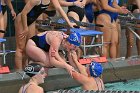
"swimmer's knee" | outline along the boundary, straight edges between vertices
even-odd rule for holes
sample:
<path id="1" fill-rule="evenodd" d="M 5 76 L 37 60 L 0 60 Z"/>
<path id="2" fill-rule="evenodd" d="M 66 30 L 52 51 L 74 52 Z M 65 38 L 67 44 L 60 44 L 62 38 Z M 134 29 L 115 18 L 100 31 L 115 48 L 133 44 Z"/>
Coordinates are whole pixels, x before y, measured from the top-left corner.
<path id="1" fill-rule="evenodd" d="M 24 53 L 24 49 L 20 48 L 16 48 L 16 52 L 20 53 Z"/>
<path id="2" fill-rule="evenodd" d="M 110 44 L 115 46 L 118 45 L 118 41 L 112 41 Z"/>
<path id="3" fill-rule="evenodd" d="M 108 47 L 111 43 L 112 42 L 104 42 L 104 47 Z"/>

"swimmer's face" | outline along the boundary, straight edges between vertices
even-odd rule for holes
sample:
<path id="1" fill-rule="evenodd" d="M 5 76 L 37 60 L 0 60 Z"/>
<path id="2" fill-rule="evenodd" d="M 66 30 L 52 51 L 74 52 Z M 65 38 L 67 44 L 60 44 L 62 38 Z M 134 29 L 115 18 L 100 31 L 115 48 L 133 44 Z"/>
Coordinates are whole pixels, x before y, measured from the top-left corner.
<path id="1" fill-rule="evenodd" d="M 75 50 L 79 47 L 74 45 L 75 44 L 70 44 L 69 42 L 68 47 L 70 50 Z"/>
<path id="2" fill-rule="evenodd" d="M 39 74 L 39 81 L 40 83 L 44 83 L 44 80 L 47 75 L 47 73 L 44 67 L 42 67 L 41 70 L 40 69 L 38 76 Z"/>

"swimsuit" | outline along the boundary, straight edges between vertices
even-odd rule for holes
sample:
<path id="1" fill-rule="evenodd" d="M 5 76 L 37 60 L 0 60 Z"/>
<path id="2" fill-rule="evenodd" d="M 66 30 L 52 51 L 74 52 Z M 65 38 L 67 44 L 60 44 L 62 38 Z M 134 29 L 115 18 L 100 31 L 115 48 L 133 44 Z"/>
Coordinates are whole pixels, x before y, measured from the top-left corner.
<path id="1" fill-rule="evenodd" d="M 38 47 L 45 51 L 45 52 L 49 52 L 50 46 L 46 41 L 46 34 L 48 33 L 43 34 L 45 35 L 39 36 L 36 35 L 31 38 L 35 43 L 37 46 Z"/>
<path id="2" fill-rule="evenodd" d="M 91 3 L 90 3 L 86 5 L 85 8 L 85 13 L 87 18 L 90 23 L 92 23 L 94 18 L 94 10 L 92 8 L 93 4 Z"/>
<path id="3" fill-rule="evenodd" d="M 27 88 L 31 85 L 33 84 L 29 84 L 25 87 L 26 86 L 23 86 L 22 93 L 26 93 Z"/>
<path id="4" fill-rule="evenodd" d="M 68 12 L 67 13 L 71 12 L 72 11 L 78 14 L 80 22 L 81 21 L 82 21 L 84 17 L 85 13 L 85 9 L 74 5 L 75 6 L 69 6 L 68 8 Z M 69 2 L 73 2 L 77 0 L 75 0 L 66 0 Z"/>
<path id="5" fill-rule="evenodd" d="M 2 14 L 4 15 L 7 10 L 7 5 L 1 5 L 2 9 Z"/>
<path id="6" fill-rule="evenodd" d="M 41 3 L 38 5 L 34 6 L 31 10 L 27 15 L 27 24 L 28 26 L 32 24 L 40 15 L 41 14 L 46 11 L 46 10 L 48 7 L 50 3 L 46 5 L 43 5 L 42 2 L 42 0 L 41 1 Z"/>
<path id="7" fill-rule="evenodd" d="M 44 13 L 48 15 L 50 17 L 52 17 L 56 15 L 56 10 L 49 10 L 51 11 L 46 10 Z"/>
<path id="8" fill-rule="evenodd" d="M 136 9 L 139 9 L 137 5 L 135 4 L 130 4 L 130 6 L 129 4 L 127 8 L 132 12 Z"/>
<path id="9" fill-rule="evenodd" d="M 107 11 L 109 10 L 104 10 L 104 9 L 100 11 L 99 14 L 105 13 L 109 15 L 111 19 L 111 22 L 116 21 L 117 17 L 118 17 L 118 13 Z M 108 5 L 112 7 L 113 7 L 113 1 L 112 0 L 108 0 Z"/>
<path id="10" fill-rule="evenodd" d="M 46 52 L 49 52 L 50 46 L 47 42 L 46 39 L 46 34 L 48 33 L 43 34 L 45 35 L 40 36 L 36 35 L 31 38 L 29 39 L 31 39 L 35 42 L 36 46 L 40 48 Z M 64 37 L 64 33 L 62 33 L 63 39 Z"/>

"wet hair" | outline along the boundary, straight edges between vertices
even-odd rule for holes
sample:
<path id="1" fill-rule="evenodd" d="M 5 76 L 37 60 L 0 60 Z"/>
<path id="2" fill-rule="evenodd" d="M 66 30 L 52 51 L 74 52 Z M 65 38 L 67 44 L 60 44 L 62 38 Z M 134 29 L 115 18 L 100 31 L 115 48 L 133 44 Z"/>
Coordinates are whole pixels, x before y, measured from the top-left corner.
<path id="1" fill-rule="evenodd" d="M 32 64 L 28 64 L 25 68 L 24 71 L 26 74 L 27 75 L 31 77 L 32 77 L 37 74 L 38 74 L 41 69 L 43 66 L 39 65 L 41 64 L 35 63 L 30 63 Z"/>

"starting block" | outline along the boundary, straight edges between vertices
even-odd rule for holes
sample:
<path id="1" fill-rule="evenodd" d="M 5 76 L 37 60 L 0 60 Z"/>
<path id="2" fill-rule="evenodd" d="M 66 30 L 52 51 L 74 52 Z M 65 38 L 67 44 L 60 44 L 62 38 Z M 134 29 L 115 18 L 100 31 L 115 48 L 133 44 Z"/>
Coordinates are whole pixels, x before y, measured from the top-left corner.
<path id="1" fill-rule="evenodd" d="M 85 64 L 89 64 L 93 61 L 95 61 L 101 63 L 106 63 L 107 62 L 107 58 L 105 57 L 92 57 L 94 58 L 90 57 L 92 58 L 87 58 L 79 59 L 79 63 L 84 65 Z"/>
<path id="2" fill-rule="evenodd" d="M 9 67 L 7 66 L 2 66 L 4 67 L 0 67 L 0 74 L 9 73 L 10 73 Z"/>

